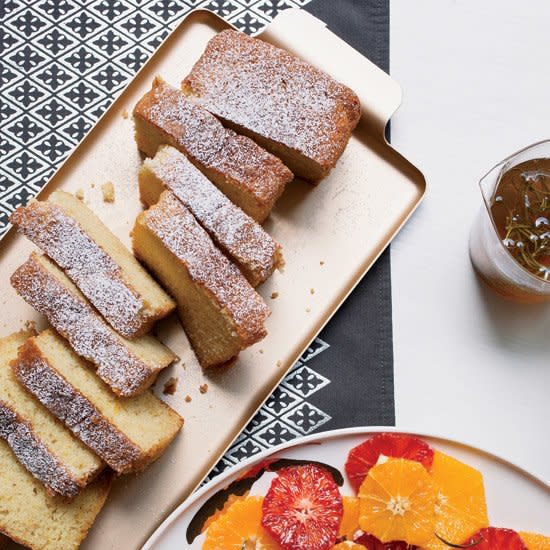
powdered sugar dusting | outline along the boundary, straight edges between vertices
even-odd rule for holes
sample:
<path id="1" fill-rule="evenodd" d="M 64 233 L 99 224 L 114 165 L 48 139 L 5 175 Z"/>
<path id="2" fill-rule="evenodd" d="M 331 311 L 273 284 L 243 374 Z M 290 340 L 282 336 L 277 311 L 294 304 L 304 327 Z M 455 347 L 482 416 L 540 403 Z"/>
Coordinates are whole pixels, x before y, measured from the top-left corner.
<path id="1" fill-rule="evenodd" d="M 84 443 L 116 471 L 120 473 L 132 470 L 134 462 L 140 458 L 141 450 L 114 426 L 107 421 L 93 404 L 65 380 L 46 360 L 42 358 L 36 344 L 29 341 L 25 345 L 24 350 L 14 367 L 17 378 L 40 402 Z"/>
<path id="2" fill-rule="evenodd" d="M 80 297 L 63 283 L 40 263 L 50 261 L 33 253 L 27 261 L 11 277 L 12 285 L 25 300 L 46 317 L 54 328 L 67 339 L 76 353 L 96 365 L 98 376 L 103 380 L 118 394 L 125 396 L 133 395 L 149 383 L 160 366 L 146 364 L 133 354 L 125 344 L 123 339 L 112 330 L 84 299 Z M 61 279 L 63 274 L 58 269 Z"/>
<path id="3" fill-rule="evenodd" d="M 264 321 L 269 314 L 269 309 L 262 299 L 235 266 L 220 252 L 194 217 L 171 192 L 165 191 L 156 205 L 148 210 L 145 215 L 145 224 L 186 267 L 192 280 L 208 289 L 219 304 L 234 320 L 237 329 L 245 340 L 257 341 L 258 336 L 265 336 Z"/>
<path id="4" fill-rule="evenodd" d="M 252 283 L 257 284 L 266 280 L 276 267 L 276 256 L 279 246 L 263 228 L 234 204 L 205 177 L 199 170 L 192 165 L 182 153 L 171 147 L 167 146 L 160 148 L 154 159 L 146 161 L 145 167 L 153 172 L 155 176 L 181 200 L 215 241 L 242 269 L 245 274 L 249 274 Z"/>
<path id="5" fill-rule="evenodd" d="M 200 104 L 216 115 L 262 136 L 285 145 L 322 164 L 335 162 L 342 152 L 351 131 L 357 122 L 360 114 L 359 100 L 352 91 L 323 72 L 285 51 L 236 31 L 229 30 L 220 33 L 209 42 L 205 52 L 183 83 L 184 89 Z"/>
<path id="6" fill-rule="evenodd" d="M 144 321 L 142 313 L 145 307 L 142 297 L 124 281 L 120 268 L 112 258 L 93 240 L 85 232 L 80 225 L 59 206 L 48 202 L 31 201 L 26 207 L 19 208 L 12 216 L 12 221 L 24 235 L 38 246 L 64 270 L 67 276 L 71 279 L 117 331 L 125 336 L 130 337 L 142 326 Z"/>
<path id="7" fill-rule="evenodd" d="M 82 487 L 77 481 L 52 453 L 34 434 L 31 426 L 26 422 L 11 408 L 0 400 L 0 436 L 8 443 L 18 460 L 30 473 L 52 491 L 67 497 L 75 497 Z"/>
<path id="8" fill-rule="evenodd" d="M 249 139 L 225 128 L 214 116 L 201 107 L 188 100 L 182 92 L 157 79 L 149 96 L 149 110 L 142 109 L 139 102 L 135 112 L 162 130 L 167 137 L 167 141 L 178 148 L 200 167 L 221 173 L 227 179 L 236 181 L 238 185 L 252 193 L 261 201 L 272 203 L 280 196 L 287 182 L 292 181 L 293 174 L 275 157 Z"/>

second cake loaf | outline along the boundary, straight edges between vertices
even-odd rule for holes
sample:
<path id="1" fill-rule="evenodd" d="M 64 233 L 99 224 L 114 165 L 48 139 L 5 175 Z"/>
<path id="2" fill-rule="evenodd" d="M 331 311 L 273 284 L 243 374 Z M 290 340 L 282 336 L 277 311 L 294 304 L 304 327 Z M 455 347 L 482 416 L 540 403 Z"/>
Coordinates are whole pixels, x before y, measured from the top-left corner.
<path id="1" fill-rule="evenodd" d="M 201 365 L 207 367 L 225 364 L 236 358 L 240 351 L 262 339 L 266 334 L 264 323 L 270 312 L 263 300 L 241 273 L 219 250 L 188 209 L 169 191 L 164 191 L 157 204 L 138 216 L 133 232 L 134 251 L 156 275 L 176 300 L 181 321 Z"/>

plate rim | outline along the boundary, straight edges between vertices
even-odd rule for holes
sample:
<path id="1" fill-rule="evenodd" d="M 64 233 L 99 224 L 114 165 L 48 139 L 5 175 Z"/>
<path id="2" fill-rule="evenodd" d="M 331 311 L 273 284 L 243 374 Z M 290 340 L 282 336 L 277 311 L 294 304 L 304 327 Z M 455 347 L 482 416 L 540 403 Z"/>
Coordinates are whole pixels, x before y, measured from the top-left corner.
<path id="1" fill-rule="evenodd" d="M 152 550 L 155 544 L 170 525 L 182 514 L 216 486 L 221 485 L 230 477 L 239 471 L 243 470 L 271 456 L 292 448 L 315 443 L 321 443 L 349 436 L 370 435 L 385 432 L 399 433 L 438 440 L 463 447 L 475 452 L 480 453 L 493 460 L 499 462 L 520 474 L 550 493 L 550 487 L 543 479 L 520 466 L 511 460 L 460 439 L 456 439 L 434 432 L 419 431 L 393 426 L 359 426 L 330 430 L 297 438 L 265 450 L 229 468 L 203 486 L 199 488 L 173 510 L 151 535 L 140 550 Z"/>

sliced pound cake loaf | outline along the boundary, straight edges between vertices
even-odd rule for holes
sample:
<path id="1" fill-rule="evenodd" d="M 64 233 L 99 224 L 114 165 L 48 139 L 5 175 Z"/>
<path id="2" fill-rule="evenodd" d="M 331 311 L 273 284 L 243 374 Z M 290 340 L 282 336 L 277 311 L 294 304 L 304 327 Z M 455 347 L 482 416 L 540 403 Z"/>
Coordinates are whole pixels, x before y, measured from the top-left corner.
<path id="1" fill-rule="evenodd" d="M 125 397 L 139 394 L 146 390 L 154 381 L 159 372 L 175 360 L 176 356 L 166 347 L 150 335 L 146 335 L 134 340 L 125 339 L 113 330 L 91 306 L 79 290 L 53 262 L 44 256 L 32 252 L 28 260 L 14 272 L 11 278 L 11 284 L 26 301 L 46 317 L 52 326 L 67 339 L 76 353 L 96 365 L 98 376 L 107 383 L 116 394 Z"/>
<path id="2" fill-rule="evenodd" d="M 139 173 L 139 185 L 141 200 L 148 206 L 155 204 L 164 190 L 169 189 L 188 208 L 218 246 L 241 270 L 250 283 L 255 286 L 265 281 L 275 269 L 284 265 L 280 245 L 254 220 L 233 203 L 220 191 L 178 150 L 170 146 L 161 146 L 153 159 L 145 159 Z"/>
<path id="3" fill-rule="evenodd" d="M 361 112 L 359 99 L 351 89 L 292 54 L 263 41 L 233 30 L 225 30 L 211 39 L 205 51 L 182 84 L 182 90 L 198 104 L 204 107 L 238 132 L 251 137 L 266 149 L 279 157 L 297 176 L 313 181 L 322 180 L 334 166 L 344 150 L 352 132 L 359 120 Z"/>
<path id="4" fill-rule="evenodd" d="M 133 232 L 134 251 L 156 275 L 176 300 L 180 319 L 200 363 L 205 367 L 222 365 L 234 360 L 241 350 L 261 340 L 266 334 L 264 323 L 270 312 L 266 304 L 234 264 L 222 254 L 188 209 L 169 191 L 164 191 L 158 203 L 138 216 Z"/>
<path id="5" fill-rule="evenodd" d="M 80 494 L 70 501 L 62 497 L 49 494 L 40 482 L 31 475 L 18 461 L 7 443 L 0 438 L 0 532 L 4 533 L 14 541 L 33 550 L 77 550 L 84 539 L 102 508 L 109 493 L 111 478 L 110 473 L 105 473 L 83 490 Z"/>
<path id="6" fill-rule="evenodd" d="M 18 350 L 33 333 L 21 331 L 0 339 L 0 438 L 5 440 L 21 464 L 52 493 L 56 493 L 68 497 L 75 497 L 103 468 L 104 464 L 102 460 L 88 449 L 65 428 L 61 422 L 39 403 L 18 382 L 9 364 L 17 358 Z"/>
<path id="7" fill-rule="evenodd" d="M 182 427 L 184 421 L 175 411 L 148 391 L 137 397 L 122 399 L 115 398 L 108 388 L 80 358 L 72 352 L 64 340 L 51 330 L 47 330 L 29 339 L 20 349 L 18 357 L 12 364 L 17 379 L 30 392 L 77 437 L 98 455 L 117 473 L 139 472 L 160 456 Z"/>
<path id="8" fill-rule="evenodd" d="M 9 220 L 26 236 L 38 246 L 63 269 L 68 276 L 117 332 L 128 338 L 134 338 L 148 332 L 154 322 L 170 313 L 176 307 L 173 302 L 137 261 L 131 253 L 91 210 L 73 195 L 57 190 L 45 201 L 31 200 L 26 206 L 18 208 Z"/>
<path id="9" fill-rule="evenodd" d="M 204 109 L 188 100 L 183 93 L 156 78 L 151 89 L 137 104 L 134 110 L 137 147 L 148 156 L 154 156 L 159 146 L 165 143 L 174 146 L 187 156 L 218 188 L 249 215 L 260 223 L 266 219 L 288 182 L 293 179 L 293 175 L 281 161 L 247 137 L 241 136 L 226 128 L 212 115 Z"/>

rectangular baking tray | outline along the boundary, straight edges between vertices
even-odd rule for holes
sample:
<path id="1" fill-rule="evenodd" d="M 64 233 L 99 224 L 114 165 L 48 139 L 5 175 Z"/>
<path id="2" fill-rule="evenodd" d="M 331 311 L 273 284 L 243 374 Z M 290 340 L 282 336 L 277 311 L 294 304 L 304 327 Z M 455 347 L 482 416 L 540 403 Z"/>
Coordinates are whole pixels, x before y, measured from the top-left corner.
<path id="1" fill-rule="evenodd" d="M 203 373 L 175 316 L 160 323 L 155 331 L 182 359 L 160 375 L 154 391 L 185 417 L 185 428 L 163 457 L 142 474 L 117 479 L 108 502 L 84 544 L 83 549 L 137 550 L 166 516 L 194 490 L 354 288 L 416 208 L 425 193 L 424 175 L 385 141 L 384 128 L 401 101 L 401 89 L 395 81 L 326 28 L 324 23 L 304 11 L 290 9 L 279 15 L 259 37 L 291 51 L 351 87 L 362 102 L 362 118 L 336 168 L 317 187 L 298 180 L 290 184 L 266 224 L 266 229 L 283 245 L 286 264 L 283 274 L 278 272 L 258 289 L 273 311 L 266 325 L 269 333 L 265 340 L 242 353 L 234 368 Z M 45 186 L 39 197 L 44 198 L 55 189 L 84 190 L 85 201 L 129 247 L 129 233 L 141 208 L 137 187 L 137 172 L 141 162 L 133 137 L 131 110 L 157 74 L 177 86 L 200 55 L 210 37 L 231 26 L 210 11 L 198 10 L 189 14 L 169 36 Z M 11 229 L 0 243 L 0 271 L 2 294 L 2 335 L 20 329 L 26 320 L 35 320 L 40 328 L 44 321 L 10 288 L 9 275 L 26 259 L 34 245 Z M 116 198 L 114 204 L 103 203 L 100 186 L 109 180 L 115 184 Z M 178 379 L 176 394 L 165 396 L 162 392 L 164 382 L 172 376 Z M 201 393 L 198 388 L 206 382 L 209 391 Z"/>

